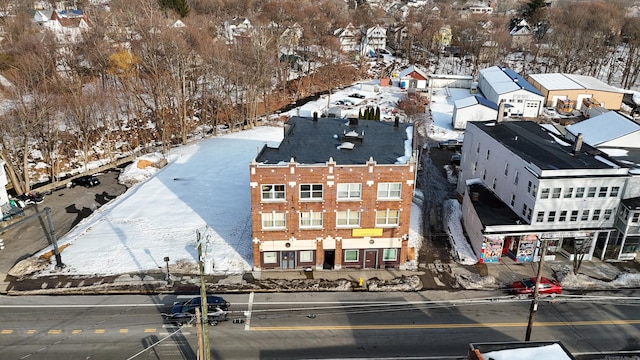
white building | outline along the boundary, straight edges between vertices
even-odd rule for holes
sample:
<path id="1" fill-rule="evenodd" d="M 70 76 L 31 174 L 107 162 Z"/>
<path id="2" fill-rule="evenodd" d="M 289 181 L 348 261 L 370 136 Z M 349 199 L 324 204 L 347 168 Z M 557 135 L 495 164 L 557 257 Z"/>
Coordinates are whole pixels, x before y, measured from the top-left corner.
<path id="1" fill-rule="evenodd" d="M 476 95 L 454 101 L 452 120 L 452 124 L 453 128 L 458 130 L 465 129 L 468 121 L 479 121 L 496 120 L 498 115 L 498 105 L 480 96 Z"/>
<path id="2" fill-rule="evenodd" d="M 376 25 L 367 29 L 362 38 L 362 44 L 361 48 L 362 50 L 361 54 L 363 55 L 369 53 L 369 51 L 375 51 L 379 49 L 385 49 L 387 42 L 386 29 L 380 25 Z"/>
<path id="3" fill-rule="evenodd" d="M 346 27 L 337 29 L 334 32 L 334 36 L 336 36 L 340 43 L 341 50 L 345 52 L 354 52 L 359 50 L 358 33 L 357 29 L 350 22 Z"/>
<path id="4" fill-rule="evenodd" d="M 617 234 L 614 223 L 628 176 L 628 169 L 617 165 L 580 140 L 572 144 L 562 141 L 534 122 L 525 121 L 493 122 L 468 122 L 465 133 L 457 191 L 462 202 L 463 222 L 471 244 L 481 262 L 499 262 L 501 255 L 507 255 L 517 261 L 531 261 L 535 259 L 539 241 L 547 241 L 549 259 L 561 254 L 572 259 L 575 253 L 584 254 L 584 261 L 603 254 L 595 252 L 597 242 L 604 243 Z"/>
<path id="5" fill-rule="evenodd" d="M 539 116 L 544 106 L 545 99 L 542 93 L 539 91 L 513 70 L 507 68 L 496 66 L 488 68 L 479 71 L 478 85 L 480 90 L 486 99 L 498 104 L 502 101 L 505 101 L 505 111 L 508 117 L 518 117 L 535 118 Z"/>

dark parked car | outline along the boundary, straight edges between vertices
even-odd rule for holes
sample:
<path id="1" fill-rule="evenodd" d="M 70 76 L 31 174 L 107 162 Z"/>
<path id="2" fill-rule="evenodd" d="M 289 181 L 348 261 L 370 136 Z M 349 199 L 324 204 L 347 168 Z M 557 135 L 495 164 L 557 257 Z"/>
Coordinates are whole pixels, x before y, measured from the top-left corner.
<path id="1" fill-rule="evenodd" d="M 198 296 L 183 302 L 178 302 L 174 303 L 171 312 L 172 315 L 176 314 L 185 313 L 195 314 L 195 309 L 201 307 L 201 297 Z M 214 312 L 218 308 L 224 311 L 228 310 L 231 304 L 223 298 L 218 296 L 207 296 L 207 305 L 209 312 Z"/>
<path id="2" fill-rule="evenodd" d="M 511 285 L 511 290 L 516 294 L 524 294 L 533 295 L 534 291 L 536 278 L 528 278 L 520 281 L 513 282 Z M 539 290 L 539 294 L 562 294 L 562 289 L 561 284 L 557 281 L 553 279 L 542 277 L 540 283 Z"/>
<path id="3" fill-rule="evenodd" d="M 100 184 L 99 180 L 96 176 L 92 175 L 85 175 L 72 180 L 71 183 L 72 187 L 78 186 L 82 186 L 87 187 L 87 188 L 96 186 Z"/>
<path id="4" fill-rule="evenodd" d="M 439 148 L 441 149 L 460 150 L 462 147 L 463 143 L 461 140 L 457 139 L 448 139 L 450 140 L 443 141 L 439 143 Z"/>
<path id="5" fill-rule="evenodd" d="M 361 99 L 364 99 L 365 97 L 364 95 L 357 93 L 353 93 L 347 96 L 349 97 Z"/>

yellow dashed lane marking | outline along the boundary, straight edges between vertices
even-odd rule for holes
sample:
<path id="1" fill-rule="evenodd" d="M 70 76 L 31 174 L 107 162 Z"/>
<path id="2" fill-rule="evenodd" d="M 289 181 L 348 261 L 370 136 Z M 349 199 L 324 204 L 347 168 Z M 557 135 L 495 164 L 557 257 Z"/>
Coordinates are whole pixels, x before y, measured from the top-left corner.
<path id="1" fill-rule="evenodd" d="M 49 330 L 47 333 L 50 334 L 58 334 L 62 333 L 62 330 L 54 329 Z"/>
<path id="2" fill-rule="evenodd" d="M 104 334 L 106 330 L 104 329 L 96 329 L 95 332 L 97 334 Z"/>
<path id="3" fill-rule="evenodd" d="M 156 331 L 156 329 L 154 328 L 146 328 L 145 330 L 144 328 L 144 333 L 155 333 Z"/>
<path id="4" fill-rule="evenodd" d="M 30 334 L 35 334 L 36 332 L 36 330 L 27 330 L 27 332 L 25 333 Z"/>
<path id="5" fill-rule="evenodd" d="M 128 333 L 128 329 L 120 329 L 119 332 L 122 333 Z"/>
<path id="6" fill-rule="evenodd" d="M 13 330 L 2 330 L 1 332 L 0 330 L 0 334 L 12 334 L 13 332 Z"/>
<path id="7" fill-rule="evenodd" d="M 82 333 L 82 330 L 76 329 L 77 330 L 72 330 L 72 334 L 78 334 Z"/>

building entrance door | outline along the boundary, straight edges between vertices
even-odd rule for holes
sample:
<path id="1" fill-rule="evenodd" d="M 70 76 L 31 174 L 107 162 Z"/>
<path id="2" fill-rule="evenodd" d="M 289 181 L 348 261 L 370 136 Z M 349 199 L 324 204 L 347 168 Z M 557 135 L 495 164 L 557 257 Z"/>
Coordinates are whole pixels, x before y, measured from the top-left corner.
<path id="1" fill-rule="evenodd" d="M 295 267 L 295 252 L 291 251 L 285 251 L 281 252 L 281 268 L 284 269 L 294 269 Z"/>
<path id="2" fill-rule="evenodd" d="M 378 268 L 377 259 L 378 251 L 376 250 L 365 250 L 365 259 L 364 268 L 373 269 Z"/>
<path id="3" fill-rule="evenodd" d="M 326 250 L 324 253 L 324 258 L 323 269 L 333 269 L 335 264 L 335 251 L 331 250 L 331 251 Z"/>

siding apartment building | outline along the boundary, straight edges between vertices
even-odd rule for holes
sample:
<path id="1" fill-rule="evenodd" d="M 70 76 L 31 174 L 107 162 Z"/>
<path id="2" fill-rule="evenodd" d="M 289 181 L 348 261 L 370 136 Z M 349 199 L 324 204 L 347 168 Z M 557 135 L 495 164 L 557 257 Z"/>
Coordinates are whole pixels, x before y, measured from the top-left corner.
<path id="1" fill-rule="evenodd" d="M 540 240 L 548 243 L 548 257 L 553 260 L 557 253 L 572 259 L 578 248 L 587 261 L 594 256 L 602 258 L 605 244 L 614 243 L 624 235 L 622 226 L 615 226 L 619 209 L 627 208 L 629 212 L 636 212 L 636 202 L 628 201 L 621 207 L 624 191 L 630 177 L 628 168 L 619 166 L 605 154 L 582 142 L 581 134 L 573 144 L 533 122 L 525 121 L 491 122 L 468 122 L 465 134 L 457 192 L 461 200 L 464 226 L 472 246 L 482 263 L 498 262 L 505 254 L 518 262 L 535 261 Z M 614 256 L 621 259 L 625 257 L 618 251 Z M 635 247 L 630 255 L 635 256 Z"/>
<path id="2" fill-rule="evenodd" d="M 308 269 L 323 270 L 349 268 L 367 269 L 382 268 L 404 268 L 408 258 L 408 238 L 411 206 L 415 180 L 416 164 L 412 148 L 412 126 L 406 124 L 350 119 L 292 117 L 284 126 L 284 138 L 277 148 L 263 147 L 250 166 L 254 270 L 291 269 Z"/>

